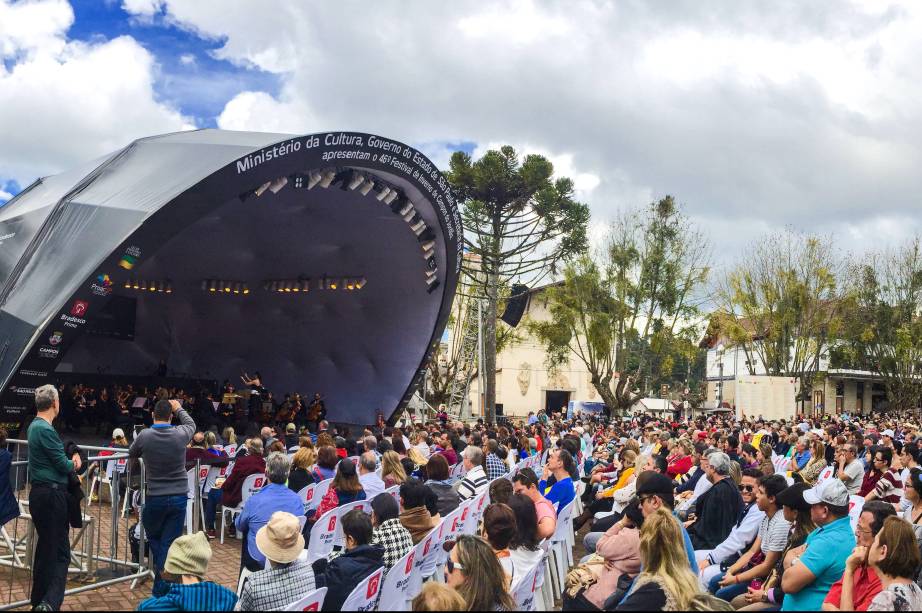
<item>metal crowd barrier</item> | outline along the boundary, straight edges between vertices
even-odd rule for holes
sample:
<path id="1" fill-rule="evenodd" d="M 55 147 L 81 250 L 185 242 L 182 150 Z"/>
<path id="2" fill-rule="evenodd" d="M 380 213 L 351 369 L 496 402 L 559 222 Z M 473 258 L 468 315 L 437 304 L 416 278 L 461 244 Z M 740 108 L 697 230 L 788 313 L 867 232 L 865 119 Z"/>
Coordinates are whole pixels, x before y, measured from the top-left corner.
<path id="1" fill-rule="evenodd" d="M 86 461 L 90 465 L 83 479 L 84 498 L 81 504 L 83 528 L 69 530 L 72 549 L 67 583 L 78 582 L 84 584 L 66 590 L 64 597 L 129 581 L 133 590 L 140 581 L 153 577 L 145 554 L 146 540 L 139 510 L 143 504 L 146 487 L 146 471 L 142 460 L 130 461 L 125 450 L 81 445 L 81 449 L 90 454 Z M 0 528 L 0 594 L 0 611 L 31 605 L 28 599 L 13 602 L 14 585 L 22 585 L 28 598 L 32 582 L 34 550 L 36 538 L 34 526 L 29 515 L 27 441 L 11 438 L 7 442 L 13 456 L 11 482 L 21 513 L 20 517 Z M 129 535 L 132 508 L 138 510 L 134 517 L 138 523 L 138 560 L 133 560 Z M 108 546 L 103 541 L 104 517 L 108 518 Z M 194 518 L 200 514 L 201 492 L 199 487 Z M 104 489 L 111 500 L 107 505 L 103 501 Z M 113 454 L 99 455 L 99 451 Z"/>

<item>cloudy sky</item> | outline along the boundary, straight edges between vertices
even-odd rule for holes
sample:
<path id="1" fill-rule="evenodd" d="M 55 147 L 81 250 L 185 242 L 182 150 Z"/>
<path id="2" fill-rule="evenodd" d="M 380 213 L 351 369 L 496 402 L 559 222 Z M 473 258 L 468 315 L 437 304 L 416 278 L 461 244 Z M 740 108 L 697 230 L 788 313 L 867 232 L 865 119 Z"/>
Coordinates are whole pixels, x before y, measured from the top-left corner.
<path id="1" fill-rule="evenodd" d="M 599 225 L 620 209 L 673 193 L 716 245 L 718 261 L 734 256 L 759 234 L 789 225 L 808 232 L 834 233 L 843 249 L 860 252 L 903 240 L 920 229 L 918 201 L 922 183 L 922 3 L 777 0 L 773 2 L 674 0 L 670 2 L 431 1 L 181 0 L 0 0 L 0 202 L 41 175 L 54 174 L 146 135 L 200 127 L 304 133 L 337 129 L 375 132 L 418 146 L 443 167 L 455 148 L 478 153 L 504 142 L 551 157 L 558 172 L 572 177 Z"/>

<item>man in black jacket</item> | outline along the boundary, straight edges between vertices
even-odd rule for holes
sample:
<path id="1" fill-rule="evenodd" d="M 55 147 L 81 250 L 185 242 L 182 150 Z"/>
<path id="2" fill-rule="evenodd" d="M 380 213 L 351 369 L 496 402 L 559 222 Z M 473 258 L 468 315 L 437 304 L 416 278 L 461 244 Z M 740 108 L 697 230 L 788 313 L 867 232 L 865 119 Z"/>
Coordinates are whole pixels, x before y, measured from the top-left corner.
<path id="1" fill-rule="evenodd" d="M 345 553 L 328 563 L 325 557 L 313 563 L 316 587 L 327 587 L 328 591 L 324 600 L 322 611 L 338 611 L 356 586 L 384 564 L 384 549 L 382 545 L 371 544 L 373 529 L 370 517 L 360 509 L 355 509 L 342 516 L 341 524 L 346 540 Z"/>
<path id="2" fill-rule="evenodd" d="M 732 478 L 729 477 L 731 461 L 727 454 L 719 452 L 709 454 L 704 476 L 714 484 L 709 490 L 700 496 L 696 503 L 697 518 L 685 524 L 695 550 L 712 549 L 725 540 L 736 523 L 742 511 L 743 503 L 740 493 Z"/>

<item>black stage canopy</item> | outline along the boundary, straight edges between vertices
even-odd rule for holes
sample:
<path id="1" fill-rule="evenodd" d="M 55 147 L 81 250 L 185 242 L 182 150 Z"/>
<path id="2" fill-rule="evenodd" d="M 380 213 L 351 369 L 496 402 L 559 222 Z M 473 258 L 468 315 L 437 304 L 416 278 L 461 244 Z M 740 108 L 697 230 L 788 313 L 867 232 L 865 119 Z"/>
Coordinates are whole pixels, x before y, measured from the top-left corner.
<path id="1" fill-rule="evenodd" d="M 0 402 L 0 423 L 19 424 L 34 411 L 32 393 L 55 372 L 106 372 L 129 375 L 153 372 L 161 359 L 167 359 L 171 371 L 202 379 L 236 378 L 242 371 L 261 371 L 264 384 L 278 396 L 289 391 L 324 393 L 331 421 L 371 424 L 379 410 L 387 417 L 405 406 L 444 330 L 457 283 L 463 241 L 460 217 L 445 179 L 426 157 L 406 145 L 374 135 L 336 132 L 303 136 L 203 130 L 146 138 L 75 171 L 37 181 L 0 210 L 0 374 L 5 386 Z"/>

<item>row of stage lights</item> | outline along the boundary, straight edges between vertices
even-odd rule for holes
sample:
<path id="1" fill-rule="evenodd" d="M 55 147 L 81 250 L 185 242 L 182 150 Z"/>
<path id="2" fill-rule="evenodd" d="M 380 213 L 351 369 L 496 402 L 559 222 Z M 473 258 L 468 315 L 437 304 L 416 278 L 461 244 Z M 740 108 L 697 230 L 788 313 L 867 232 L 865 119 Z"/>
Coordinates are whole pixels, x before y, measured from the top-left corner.
<path id="1" fill-rule="evenodd" d="M 263 184 L 253 191 L 240 196 L 244 200 L 251 196 L 261 197 L 267 190 L 276 194 L 290 182 L 295 189 L 312 189 L 317 186 L 324 188 L 337 184 L 345 191 L 357 191 L 364 196 L 373 194 L 376 200 L 387 206 L 407 223 L 421 245 L 422 256 L 426 263 L 426 281 L 429 294 L 441 284 L 437 278 L 437 263 L 435 257 L 435 233 L 426 223 L 420 214 L 402 191 L 398 188 L 387 184 L 378 178 L 352 169 L 337 170 L 328 168 L 323 170 L 281 177 Z"/>
<path id="2" fill-rule="evenodd" d="M 134 279 L 129 279 L 124 284 L 124 289 L 132 289 L 142 291 L 154 292 L 172 294 L 172 282 L 169 280 L 151 281 Z"/>
<path id="3" fill-rule="evenodd" d="M 317 281 L 315 288 L 321 290 L 334 290 L 341 289 L 349 291 L 360 290 L 366 285 L 367 281 L 366 277 L 329 277 L 325 275 Z M 291 280 L 268 280 L 264 282 L 263 289 L 268 292 L 289 293 L 308 293 L 311 289 L 311 278 L 300 278 Z M 201 289 L 210 293 L 235 294 L 249 295 L 250 291 L 248 283 L 239 281 L 227 280 L 209 280 L 202 281 Z"/>

